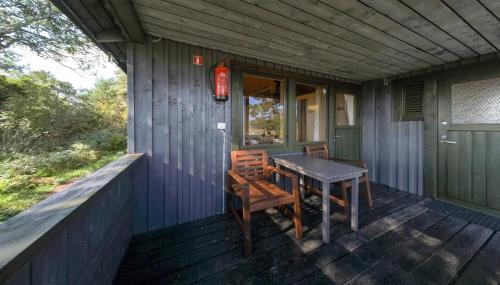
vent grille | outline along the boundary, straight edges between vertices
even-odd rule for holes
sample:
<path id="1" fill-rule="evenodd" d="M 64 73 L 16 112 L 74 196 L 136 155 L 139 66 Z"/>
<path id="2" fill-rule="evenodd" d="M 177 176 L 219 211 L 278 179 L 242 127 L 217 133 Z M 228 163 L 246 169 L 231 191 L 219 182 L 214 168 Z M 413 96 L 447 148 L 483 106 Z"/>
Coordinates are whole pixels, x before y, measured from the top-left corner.
<path id="1" fill-rule="evenodd" d="M 403 93 L 403 114 L 402 119 L 406 121 L 414 121 L 423 119 L 423 104 L 424 82 L 422 81 L 405 85 Z"/>

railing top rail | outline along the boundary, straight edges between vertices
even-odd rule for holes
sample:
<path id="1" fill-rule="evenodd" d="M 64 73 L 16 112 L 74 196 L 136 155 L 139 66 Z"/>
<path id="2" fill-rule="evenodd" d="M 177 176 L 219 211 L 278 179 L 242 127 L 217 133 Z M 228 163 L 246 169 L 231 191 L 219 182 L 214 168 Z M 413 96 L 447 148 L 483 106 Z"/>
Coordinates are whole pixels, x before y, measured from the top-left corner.
<path id="1" fill-rule="evenodd" d="M 102 189 L 137 162 L 144 154 L 127 154 L 115 161 L 110 163 L 98 170 L 77 181 L 66 189 L 51 196 L 23 212 L 1 224 L 0 225 L 0 284 L 13 272 L 30 259 L 43 242 L 62 229 L 66 221 L 81 208 L 91 200 Z"/>

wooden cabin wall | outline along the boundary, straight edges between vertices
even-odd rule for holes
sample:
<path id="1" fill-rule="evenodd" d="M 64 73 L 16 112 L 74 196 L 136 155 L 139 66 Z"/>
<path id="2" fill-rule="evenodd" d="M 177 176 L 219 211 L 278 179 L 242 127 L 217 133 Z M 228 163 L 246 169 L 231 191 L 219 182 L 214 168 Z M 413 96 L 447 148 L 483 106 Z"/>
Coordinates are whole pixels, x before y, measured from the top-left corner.
<path id="1" fill-rule="evenodd" d="M 361 107 L 362 127 L 362 158 L 368 165 L 372 181 L 380 183 L 419 195 L 423 195 L 423 121 L 398 121 L 393 117 L 394 104 L 391 92 L 391 85 L 385 86 L 382 80 L 374 80 L 362 83 Z"/>
<path id="2" fill-rule="evenodd" d="M 217 103 L 213 100 L 208 75 L 211 67 L 223 59 L 261 68 L 327 80 L 342 80 L 335 76 L 219 51 L 165 39 L 148 36 L 144 45 L 129 43 L 127 52 L 128 96 L 128 153 L 140 152 L 145 153 L 145 158 L 136 173 L 135 182 L 134 235 L 218 214 L 224 212 L 224 184 L 223 177 L 229 161 L 228 156 L 231 146 L 231 105 L 230 100 L 225 103 Z M 193 54 L 203 56 L 203 66 L 193 65 Z M 217 129 L 218 122 L 226 123 L 226 129 L 224 133 Z M 225 139 L 226 162 L 223 166 L 224 138 Z"/>
<path id="3" fill-rule="evenodd" d="M 137 185 L 135 196 L 134 221 L 134 233 L 137 234 L 214 215 L 223 212 L 223 141 L 226 136 L 226 150 L 230 149 L 229 138 L 231 107 L 229 103 L 216 103 L 212 98 L 207 75 L 211 66 L 225 57 L 224 53 L 167 40 L 148 37 L 145 45 L 129 44 L 127 69 L 128 79 L 129 120 L 128 125 L 128 152 L 145 152 L 146 158 L 137 173 L 135 181 Z M 193 54 L 203 55 L 203 66 L 193 65 Z M 225 122 L 227 127 L 226 134 L 216 128 L 218 122 Z"/>

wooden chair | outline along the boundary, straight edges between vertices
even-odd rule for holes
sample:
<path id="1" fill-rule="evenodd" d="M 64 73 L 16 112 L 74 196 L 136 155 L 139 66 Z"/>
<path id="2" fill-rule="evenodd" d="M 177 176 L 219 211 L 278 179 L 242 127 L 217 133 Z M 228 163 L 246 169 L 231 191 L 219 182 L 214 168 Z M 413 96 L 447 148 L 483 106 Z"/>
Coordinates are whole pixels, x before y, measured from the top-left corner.
<path id="1" fill-rule="evenodd" d="M 251 242 L 250 213 L 266 209 L 276 207 L 294 222 L 295 230 L 296 239 L 301 239 L 302 233 L 300 199 L 297 176 L 292 174 L 268 165 L 268 158 L 266 150 L 242 150 L 231 152 L 231 170 L 228 171 L 228 189 L 227 202 L 228 207 L 235 216 L 244 234 L 244 251 L 247 256 L 251 254 Z M 292 184 L 292 193 L 283 190 L 276 185 L 268 181 L 270 177 L 271 173 L 279 174 L 290 179 Z M 242 218 L 238 213 L 232 203 L 230 196 L 237 197 L 242 203 Z M 293 204 L 293 211 L 285 206 Z"/>
<path id="2" fill-rule="evenodd" d="M 347 194 L 347 189 L 352 187 L 352 181 L 342 181 L 335 184 L 340 187 L 342 197 L 340 198 L 330 194 L 330 200 L 335 203 L 344 208 L 344 214 L 346 219 L 349 212 L 349 204 Z M 326 144 L 316 144 L 312 145 L 306 145 L 306 152 L 308 156 L 330 160 L 328 150 L 328 148 Z M 359 179 L 359 183 L 365 183 L 365 192 L 368 206 L 372 208 L 371 188 L 370 190 L 369 177 L 368 172 L 365 172 Z M 361 161 L 348 160 L 342 159 L 330 159 L 332 160 L 352 165 L 361 168 L 367 169 L 366 164 Z M 322 193 L 321 190 L 311 187 L 310 186 L 309 191 L 313 194 L 321 197 Z"/>

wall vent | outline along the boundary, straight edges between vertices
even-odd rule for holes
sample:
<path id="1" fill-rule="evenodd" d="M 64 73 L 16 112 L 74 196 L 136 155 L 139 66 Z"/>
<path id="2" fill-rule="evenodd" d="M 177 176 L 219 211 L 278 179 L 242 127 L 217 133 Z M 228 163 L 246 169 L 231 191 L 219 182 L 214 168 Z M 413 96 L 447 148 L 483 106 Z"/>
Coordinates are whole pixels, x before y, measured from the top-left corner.
<path id="1" fill-rule="evenodd" d="M 403 89 L 402 104 L 403 102 L 402 111 L 402 121 L 414 121 L 423 120 L 423 104 L 424 84 L 423 80 L 418 82 L 414 82 L 406 84 Z"/>

